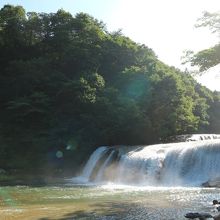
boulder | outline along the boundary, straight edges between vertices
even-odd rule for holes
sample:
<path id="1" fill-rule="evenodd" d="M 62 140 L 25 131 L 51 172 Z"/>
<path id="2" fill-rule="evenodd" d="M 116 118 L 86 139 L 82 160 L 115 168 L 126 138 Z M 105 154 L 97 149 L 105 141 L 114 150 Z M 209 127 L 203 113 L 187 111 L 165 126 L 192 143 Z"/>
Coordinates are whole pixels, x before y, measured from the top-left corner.
<path id="1" fill-rule="evenodd" d="M 210 180 L 209 180 L 201 185 L 204 187 L 216 187 L 220 188 L 220 177 Z"/>
<path id="2" fill-rule="evenodd" d="M 213 217 L 214 219 L 215 220 L 220 220 L 220 214 L 218 215 L 217 215 Z"/>
<path id="3" fill-rule="evenodd" d="M 209 219 L 220 220 L 220 214 L 215 216 L 213 216 L 208 213 L 187 213 L 185 216 L 185 218 L 194 219 L 205 220 Z"/>
<path id="4" fill-rule="evenodd" d="M 185 216 L 185 218 L 194 219 L 205 220 L 210 218 L 213 219 L 214 217 L 208 213 L 187 213 Z"/>

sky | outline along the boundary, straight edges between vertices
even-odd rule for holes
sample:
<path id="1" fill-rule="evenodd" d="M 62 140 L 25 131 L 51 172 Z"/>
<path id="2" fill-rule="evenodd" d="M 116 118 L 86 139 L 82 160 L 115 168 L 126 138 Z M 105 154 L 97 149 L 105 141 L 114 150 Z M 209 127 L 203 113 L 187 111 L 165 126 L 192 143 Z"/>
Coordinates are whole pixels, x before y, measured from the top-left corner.
<path id="1" fill-rule="evenodd" d="M 75 15 L 76 13 L 83 12 L 87 13 L 104 22 L 106 24 L 108 31 L 116 31 L 122 28 L 122 33 L 138 43 L 143 44 L 153 49 L 159 59 L 169 65 L 177 67 L 183 70 L 187 67 L 181 65 L 181 57 L 184 50 L 192 50 L 196 52 L 203 49 L 209 48 L 219 42 L 219 39 L 206 28 L 195 28 L 196 20 L 202 16 L 202 12 L 206 11 L 213 12 L 220 12 L 220 0 L 43 0 L 0 0 L 0 7 L 6 4 L 21 5 L 28 11 L 47 12 L 55 12 L 61 8 Z M 220 67 L 214 69 L 215 73 L 212 72 L 213 77 L 209 79 L 209 88 L 219 90 L 220 90 Z M 215 79 L 215 84 L 210 86 L 212 79 Z M 207 79 L 199 81 L 202 83 L 207 82 Z"/>

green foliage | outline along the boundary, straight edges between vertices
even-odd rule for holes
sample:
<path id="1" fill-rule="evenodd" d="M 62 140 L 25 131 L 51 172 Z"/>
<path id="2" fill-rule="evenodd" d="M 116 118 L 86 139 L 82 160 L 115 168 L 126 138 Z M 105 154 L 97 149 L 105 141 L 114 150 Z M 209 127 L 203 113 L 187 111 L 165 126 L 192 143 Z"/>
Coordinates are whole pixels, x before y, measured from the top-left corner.
<path id="1" fill-rule="evenodd" d="M 27 166 L 30 160 L 32 167 L 62 167 L 76 165 L 83 161 L 93 149 L 99 145 L 136 144 L 146 144 L 158 142 L 161 138 L 171 135 L 195 132 L 219 132 L 219 94 L 215 94 L 197 84 L 192 77 L 166 65 L 159 61 L 153 51 L 144 45 L 139 45 L 119 32 L 109 33 L 103 23 L 84 13 L 79 13 L 74 17 L 69 13 L 63 10 L 48 14 L 32 12 L 25 13 L 24 9 L 20 6 L 14 6 L 6 5 L 0 11 L 0 98 L 0 167 L 6 168 L 21 167 Z M 63 158 L 56 158 L 56 152 L 62 152 Z M 207 63 L 204 57 L 203 66 L 212 65 Z M 199 61 L 203 60 L 200 54 Z"/>
<path id="2" fill-rule="evenodd" d="M 20 45 L 19 44 L 23 43 L 24 24 L 26 19 L 25 15 L 25 11 L 21 6 L 17 6 L 5 5 L 0 11 L 0 28 L 1 32 L 0 37 L 1 41 L 0 41 L 2 46 L 12 47 L 16 47 Z"/>
<path id="3" fill-rule="evenodd" d="M 187 62 L 190 62 L 191 64 L 191 66 L 198 66 L 200 71 L 204 71 L 220 63 L 220 44 L 218 44 L 213 47 L 208 49 L 203 50 L 195 54 L 192 52 L 193 53 L 188 53 L 187 58 Z"/>
<path id="4" fill-rule="evenodd" d="M 220 44 L 218 44 L 213 47 L 197 52 L 199 53 L 194 53 L 191 51 L 187 51 L 185 58 L 186 59 L 185 63 L 187 62 L 191 63 L 192 66 L 198 66 L 200 71 L 203 71 L 208 69 L 220 63 Z M 208 27 L 212 32 L 213 33 L 218 33 L 219 37 L 220 31 L 220 13 L 214 13 L 204 12 L 202 17 L 198 20 L 198 24 L 197 22 L 196 27 Z"/>
<path id="5" fill-rule="evenodd" d="M 210 13 L 206 11 L 204 13 L 203 11 L 203 16 L 199 19 L 198 20 L 198 24 L 197 22 L 196 27 L 208 27 L 213 33 L 217 33 L 220 32 L 220 14 L 218 13 Z"/>
<path id="6" fill-rule="evenodd" d="M 209 111 L 208 113 L 210 118 L 209 119 L 210 125 L 209 123 L 209 128 L 210 132 L 216 133 L 220 133 L 220 110 L 219 112 L 220 106 L 220 94 L 216 92 L 214 93 L 214 97 L 211 101 Z"/>

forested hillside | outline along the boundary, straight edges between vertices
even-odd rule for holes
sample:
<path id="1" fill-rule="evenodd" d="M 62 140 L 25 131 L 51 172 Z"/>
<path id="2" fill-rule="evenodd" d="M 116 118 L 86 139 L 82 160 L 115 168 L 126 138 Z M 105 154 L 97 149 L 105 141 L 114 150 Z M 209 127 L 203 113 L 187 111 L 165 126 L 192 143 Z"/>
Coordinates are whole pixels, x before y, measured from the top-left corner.
<path id="1" fill-rule="evenodd" d="M 121 144 L 132 145 L 156 143 L 162 138 L 172 135 L 190 133 L 220 133 L 220 95 L 216 92 L 212 92 L 199 84 L 187 73 L 166 65 L 158 59 L 153 50 L 144 45 L 137 44 L 120 32 L 109 33 L 104 24 L 87 14 L 81 13 L 74 16 L 63 10 L 48 14 L 31 12 L 26 13 L 23 7 L 17 6 L 5 5 L 0 11 L 0 167 L 5 169 L 47 167 L 51 168 L 76 166 L 82 162 L 95 147 L 102 145 L 116 145 Z"/>

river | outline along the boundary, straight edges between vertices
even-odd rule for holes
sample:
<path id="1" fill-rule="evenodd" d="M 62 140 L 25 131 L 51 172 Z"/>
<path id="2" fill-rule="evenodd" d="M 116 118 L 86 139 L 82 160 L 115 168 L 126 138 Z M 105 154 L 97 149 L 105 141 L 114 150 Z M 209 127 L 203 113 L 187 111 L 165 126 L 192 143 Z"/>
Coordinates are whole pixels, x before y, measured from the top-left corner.
<path id="1" fill-rule="evenodd" d="M 220 189 L 210 188 L 188 187 L 149 187 L 117 185 L 110 184 L 102 185 L 79 185 L 66 184 L 57 186 L 32 187 L 22 186 L 0 187 L 0 213 L 1 219 L 6 220 L 65 220 L 70 219 L 91 220 L 95 219 L 106 220 L 122 219 L 133 220 L 151 219 L 166 220 L 174 220 L 187 219 L 183 216 L 188 212 L 207 212 L 214 215 L 217 214 L 212 204 L 212 200 L 219 199 Z"/>
<path id="2" fill-rule="evenodd" d="M 7 220 L 65 220 L 69 219 L 92 220 L 118 220 L 122 219 L 131 220 L 178 220 L 185 219 L 184 215 L 189 212 L 205 212 L 216 216 L 217 212 L 212 205 L 212 200 L 216 199 L 220 200 L 220 188 L 202 188 L 203 183 L 219 177 L 220 161 L 220 140 L 210 140 L 212 136 L 208 136 L 208 140 L 204 140 L 192 142 L 172 143 L 147 146 L 122 147 L 102 147 L 98 148 L 93 152 L 82 171 L 76 177 L 66 180 L 61 184 L 38 187 L 22 186 L 10 186 L 0 187 L 0 219 Z M 203 139 L 204 135 L 199 137 Z"/>

